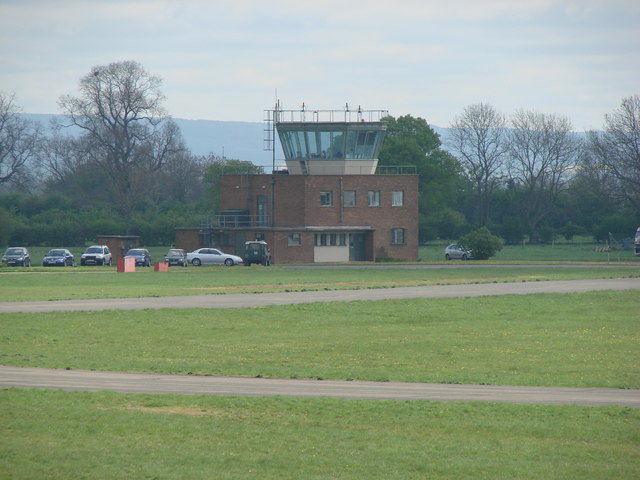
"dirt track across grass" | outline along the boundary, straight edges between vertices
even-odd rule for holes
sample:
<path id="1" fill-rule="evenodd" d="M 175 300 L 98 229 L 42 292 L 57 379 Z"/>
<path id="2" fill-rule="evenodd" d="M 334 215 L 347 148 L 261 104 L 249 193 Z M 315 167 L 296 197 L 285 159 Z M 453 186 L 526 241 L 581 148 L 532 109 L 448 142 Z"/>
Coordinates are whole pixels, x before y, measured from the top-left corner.
<path id="1" fill-rule="evenodd" d="M 19 312 L 31 313 L 61 311 L 134 310 L 172 308 L 239 308 L 319 302 L 356 301 L 415 298 L 442 298 L 532 294 L 537 293 L 561 293 L 606 290 L 617 290 L 640 289 L 640 278 L 619 278 L 615 279 L 596 279 L 507 283 L 489 283 L 369 289 L 337 290 L 243 294 L 208 294 L 185 296 L 107 299 L 96 299 L 20 302 L 0 302 L 0 314 Z"/>
<path id="2" fill-rule="evenodd" d="M 0 367 L 0 388 L 42 388 L 60 390 L 100 391 L 105 390 L 127 393 L 202 395 L 280 396 L 345 398 L 354 399 L 460 401 L 478 401 L 529 404 L 567 404 L 591 406 L 615 406 L 640 407 L 640 390 L 588 388 L 471 385 L 350 381 L 322 380 L 276 379 L 181 375 L 171 375 L 63 370 L 13 367 Z"/>

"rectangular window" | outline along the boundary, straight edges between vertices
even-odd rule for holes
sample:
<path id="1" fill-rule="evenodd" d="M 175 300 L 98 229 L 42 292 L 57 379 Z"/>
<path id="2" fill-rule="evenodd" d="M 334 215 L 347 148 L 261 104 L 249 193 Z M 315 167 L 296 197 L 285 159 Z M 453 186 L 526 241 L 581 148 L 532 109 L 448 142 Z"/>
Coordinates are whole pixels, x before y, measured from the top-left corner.
<path id="1" fill-rule="evenodd" d="M 331 206 L 332 204 L 332 191 L 321 191 L 320 194 L 320 205 L 323 206 Z"/>
<path id="2" fill-rule="evenodd" d="M 402 191 L 393 191 L 392 194 L 392 206 L 403 206 L 404 202 L 404 192 Z"/>
<path id="3" fill-rule="evenodd" d="M 288 235 L 288 246 L 300 246 L 301 244 L 301 237 L 300 233 L 294 233 Z"/>
<path id="4" fill-rule="evenodd" d="M 315 234 L 314 241 L 315 246 L 347 246 L 347 234 L 341 233 L 323 233 L 321 234 Z"/>
<path id="5" fill-rule="evenodd" d="M 267 211 L 267 195 L 257 195 L 257 224 L 261 226 L 266 226 L 268 222 Z"/>
<path id="6" fill-rule="evenodd" d="M 380 191 L 368 191 L 368 206 L 379 206 L 380 204 Z"/>
<path id="7" fill-rule="evenodd" d="M 354 190 L 345 190 L 343 193 L 343 206 L 346 207 L 355 207 L 356 205 L 356 191 Z"/>
<path id="8" fill-rule="evenodd" d="M 405 229 L 401 228 L 394 228 L 391 230 L 392 238 L 392 244 L 405 244 Z"/>

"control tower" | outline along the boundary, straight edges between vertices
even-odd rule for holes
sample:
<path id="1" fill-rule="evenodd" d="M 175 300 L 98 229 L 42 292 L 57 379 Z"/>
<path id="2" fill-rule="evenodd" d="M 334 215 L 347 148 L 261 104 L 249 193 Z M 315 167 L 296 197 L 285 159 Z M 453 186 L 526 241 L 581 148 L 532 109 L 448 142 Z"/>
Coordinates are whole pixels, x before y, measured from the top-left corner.
<path id="1" fill-rule="evenodd" d="M 304 105 L 298 110 L 282 110 L 278 102 L 274 110 L 268 112 L 270 122 L 277 131 L 284 154 L 289 175 L 373 175 L 376 170 L 379 152 L 385 136 L 387 126 L 383 119 L 389 115 L 387 110 L 373 110 L 351 109 L 347 103 L 344 110 L 309 110 Z"/>

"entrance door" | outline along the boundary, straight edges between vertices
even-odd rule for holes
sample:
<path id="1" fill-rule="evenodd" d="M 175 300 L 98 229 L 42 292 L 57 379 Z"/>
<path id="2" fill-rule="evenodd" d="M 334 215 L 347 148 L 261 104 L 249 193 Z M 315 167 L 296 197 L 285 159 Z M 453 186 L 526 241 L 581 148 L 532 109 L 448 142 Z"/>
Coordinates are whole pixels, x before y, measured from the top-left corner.
<path id="1" fill-rule="evenodd" d="M 244 245 L 246 240 L 246 236 L 244 232 L 238 232 L 235 236 L 235 245 L 234 249 L 235 251 L 234 253 L 239 256 L 242 257 L 244 256 Z"/>
<path id="2" fill-rule="evenodd" d="M 349 254 L 349 261 L 365 261 L 365 234 L 361 233 L 350 233 Z"/>

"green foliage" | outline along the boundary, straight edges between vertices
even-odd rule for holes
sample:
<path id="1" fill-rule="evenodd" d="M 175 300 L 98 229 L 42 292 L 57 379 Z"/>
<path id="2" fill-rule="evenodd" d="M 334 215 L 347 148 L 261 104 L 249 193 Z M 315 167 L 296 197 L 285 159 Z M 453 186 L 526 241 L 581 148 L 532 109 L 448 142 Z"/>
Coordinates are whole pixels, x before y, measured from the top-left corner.
<path id="1" fill-rule="evenodd" d="M 10 239 L 15 228 L 15 222 L 12 213 L 7 209 L 3 207 L 0 207 L 0 225 L 2 225 L 2 228 L 0 228 L 0 247 L 4 246 L 8 246 Z"/>
<path id="2" fill-rule="evenodd" d="M 502 224 L 495 226 L 496 230 L 504 240 L 506 244 L 516 245 L 521 243 L 524 239 L 528 230 L 524 220 L 515 216 L 506 216 L 503 220 Z"/>
<path id="3" fill-rule="evenodd" d="M 571 241 L 576 236 L 583 236 L 587 235 L 587 229 L 581 226 L 576 225 L 570 222 L 564 226 L 560 229 L 560 233 L 563 235 L 566 240 Z"/>
<path id="4" fill-rule="evenodd" d="M 388 122 L 387 135 L 379 156 L 379 165 L 412 165 L 416 167 L 416 172 L 419 176 L 419 208 L 420 212 L 419 227 L 419 236 L 421 241 L 426 241 L 445 234 L 446 230 L 451 230 L 451 225 L 446 226 L 446 222 L 431 217 L 435 214 L 449 208 L 457 196 L 461 179 L 461 168 L 458 161 L 449 153 L 441 149 L 441 143 L 439 137 L 423 118 L 406 115 L 396 119 L 390 116 L 385 120 Z"/>
<path id="5" fill-rule="evenodd" d="M 475 259 L 484 260 L 491 258 L 503 247 L 503 243 L 501 239 L 491 233 L 487 227 L 482 227 L 460 238 L 459 243 L 465 248 L 472 251 Z"/>

